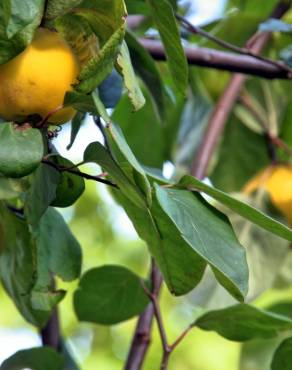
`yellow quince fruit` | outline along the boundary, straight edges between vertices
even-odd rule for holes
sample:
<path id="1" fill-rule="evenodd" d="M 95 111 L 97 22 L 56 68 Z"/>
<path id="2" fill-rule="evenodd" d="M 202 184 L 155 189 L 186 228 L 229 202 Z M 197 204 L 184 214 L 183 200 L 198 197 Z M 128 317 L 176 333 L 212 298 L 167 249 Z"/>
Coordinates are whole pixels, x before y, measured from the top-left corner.
<path id="1" fill-rule="evenodd" d="M 268 193 L 270 197 L 272 202 L 275 206 L 287 219 L 290 225 L 292 225 L 292 164 L 278 164 L 280 165 L 271 166 L 262 171 L 250 180 L 246 185 L 243 190 L 244 192 L 248 194 L 259 188 L 264 188 Z"/>
<path id="2" fill-rule="evenodd" d="M 39 28 L 36 33 L 32 42 L 23 52 L 8 62 L 0 66 L 0 116 L 7 120 L 23 122 L 30 116 L 37 114 L 43 119 L 49 115 L 48 123 L 57 124 L 62 124 L 72 119 L 76 112 L 73 108 L 69 107 L 60 109 L 62 106 L 66 92 L 72 90 L 72 84 L 77 83 L 77 77 L 80 71 L 80 66 L 77 58 L 71 48 L 59 33 L 45 28 Z"/>

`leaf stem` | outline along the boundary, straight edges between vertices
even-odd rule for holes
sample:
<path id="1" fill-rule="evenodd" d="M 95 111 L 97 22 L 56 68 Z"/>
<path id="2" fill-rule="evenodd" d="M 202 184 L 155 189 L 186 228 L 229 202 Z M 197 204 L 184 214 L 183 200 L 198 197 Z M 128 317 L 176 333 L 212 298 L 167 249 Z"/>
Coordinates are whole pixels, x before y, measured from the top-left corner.
<path id="1" fill-rule="evenodd" d="M 101 177 L 105 175 L 102 172 L 102 176 L 96 176 L 90 175 L 86 173 L 72 169 L 62 166 L 61 167 L 54 163 L 50 161 L 43 159 L 42 162 L 43 163 L 56 169 L 57 171 L 62 172 L 67 172 L 80 177 L 84 178 L 88 180 L 91 180 L 105 184 L 112 187 L 118 188 L 118 185 L 108 180 Z"/>

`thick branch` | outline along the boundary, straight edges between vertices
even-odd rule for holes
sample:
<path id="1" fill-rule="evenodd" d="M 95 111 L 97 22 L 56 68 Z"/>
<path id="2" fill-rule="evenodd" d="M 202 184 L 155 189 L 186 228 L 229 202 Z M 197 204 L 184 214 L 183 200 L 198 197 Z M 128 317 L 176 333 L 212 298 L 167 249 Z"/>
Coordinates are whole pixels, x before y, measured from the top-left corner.
<path id="1" fill-rule="evenodd" d="M 214 109 L 209 121 L 203 140 L 199 148 L 198 153 L 191 167 L 191 174 L 201 179 L 205 177 L 208 167 L 208 165 L 216 148 L 219 139 L 225 127 L 228 117 L 240 93 L 242 87 L 247 77 L 245 76 L 237 74 L 232 77 L 229 83 Z M 246 44 L 246 47 L 250 49 L 252 53 L 260 53 L 268 41 L 271 34 L 266 32 L 264 33 L 258 33 L 251 38 Z M 290 6 L 285 2 L 281 1 L 275 9 L 271 16 L 274 18 L 279 18 L 289 10 Z"/>
<path id="2" fill-rule="evenodd" d="M 252 75 L 269 79 L 292 79 L 291 73 L 277 65 L 271 64 L 265 61 L 259 60 L 251 56 L 243 55 L 239 55 L 234 53 L 226 52 L 208 48 L 192 47 L 185 47 L 184 49 L 189 65 L 193 65 L 239 73 Z M 164 48 L 161 42 L 154 40 L 140 38 L 139 41 L 143 46 L 152 56 L 155 60 L 166 61 L 166 56 Z"/>

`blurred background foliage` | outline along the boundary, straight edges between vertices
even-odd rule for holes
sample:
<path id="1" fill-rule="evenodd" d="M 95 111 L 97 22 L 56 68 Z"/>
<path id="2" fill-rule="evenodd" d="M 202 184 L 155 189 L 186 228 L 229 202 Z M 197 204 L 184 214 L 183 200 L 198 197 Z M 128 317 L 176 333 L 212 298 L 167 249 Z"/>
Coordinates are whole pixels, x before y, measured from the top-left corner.
<path id="1" fill-rule="evenodd" d="M 113 119 L 121 125 L 128 142 L 138 159 L 146 166 L 160 168 L 167 175 L 183 173 L 188 169 L 197 149 L 212 108 L 229 80 L 230 73 L 196 67 L 190 67 L 190 81 L 187 100 L 183 100 L 178 95 L 164 63 L 158 65 L 164 91 L 166 108 L 163 113 L 150 93 L 148 87 L 140 80 L 147 103 L 140 111 L 134 114 L 127 98 L 123 95 L 113 113 Z M 83 272 L 93 267 L 109 264 L 122 264 L 143 276 L 147 275 L 149 263 L 146 245 L 138 239 L 132 226 L 121 208 L 115 204 L 106 188 L 86 180 L 86 191 L 74 206 L 61 211 L 82 246 L 83 256 Z M 252 176 L 269 163 L 266 146 L 261 127 L 255 118 L 239 101 L 227 125 L 223 138 L 211 167 L 210 180 L 219 188 L 233 193 L 277 218 L 281 217 L 271 205 L 267 195 L 261 192 L 252 197 L 240 194 L 243 186 Z M 259 307 L 272 307 L 277 312 L 292 312 L 292 256 L 286 242 L 265 232 L 230 214 L 231 220 L 240 240 L 247 248 L 251 271 L 249 300 Z M 58 280 L 57 286 L 69 291 L 59 306 L 62 329 L 68 349 L 84 370 L 117 370 L 122 368 L 127 355 L 136 319 L 110 327 L 77 322 L 72 306 L 72 295 L 79 282 L 68 284 Z M 226 340 L 214 333 L 194 329 L 180 345 L 171 359 L 170 370 L 268 370 L 274 350 L 282 339 L 249 342 L 243 345 Z M 276 0 L 201 0 L 177 2 L 185 9 L 188 19 L 196 23 L 203 23 L 208 31 L 225 40 L 240 46 L 256 31 L 260 22 L 264 21 L 275 5 Z M 207 271 L 200 285 L 186 297 L 174 298 L 163 288 L 161 305 L 168 336 L 171 342 L 205 308 L 216 308 L 228 306 L 234 301 L 216 282 L 211 273 Z M 244 91 L 268 125 L 288 144 L 292 145 L 291 114 L 291 83 L 284 81 L 265 81 L 255 78 L 249 78 Z M 32 327 L 23 320 L 11 301 L 1 289 L 0 342 L 0 362 L 18 349 L 40 344 L 37 334 Z M 65 148 L 68 143 L 69 129 L 66 125 L 55 143 L 61 154 L 76 161 L 82 157 L 83 149 L 92 138 L 95 128 L 87 117 L 76 141 L 68 153 Z M 291 44 L 291 34 L 275 33 L 265 51 L 266 55 L 277 58 L 284 49 Z M 161 346 L 157 329 L 154 323 L 153 340 L 144 369 L 151 370 L 158 368 L 161 355 Z M 148 12 L 143 1 L 127 0 L 129 13 Z M 214 44 L 198 36 L 190 36 L 187 42 L 196 43 L 200 46 L 216 48 Z M 136 34 L 152 34 L 151 22 L 147 21 L 136 30 Z M 292 18 L 291 11 L 284 17 L 288 23 Z M 278 155 L 287 160 L 285 153 L 279 151 Z M 85 171 L 97 171 L 87 167 Z"/>

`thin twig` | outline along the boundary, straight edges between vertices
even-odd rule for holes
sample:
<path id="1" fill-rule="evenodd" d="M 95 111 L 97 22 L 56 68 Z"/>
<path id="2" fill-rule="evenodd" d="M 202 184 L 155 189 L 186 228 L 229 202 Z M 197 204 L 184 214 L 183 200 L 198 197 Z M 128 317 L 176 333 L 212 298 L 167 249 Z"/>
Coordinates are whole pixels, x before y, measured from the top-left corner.
<path id="1" fill-rule="evenodd" d="M 117 188 L 118 188 L 118 185 L 114 183 L 99 176 L 94 176 L 80 171 L 76 171 L 72 169 L 63 166 L 59 166 L 56 164 L 50 161 L 43 159 L 42 162 L 43 163 L 54 168 L 58 171 L 60 172 L 64 172 L 64 171 L 80 177 L 84 178 L 88 180 L 92 180 L 98 182 Z"/>
<path id="2" fill-rule="evenodd" d="M 151 339 L 151 331 L 154 314 L 154 308 L 152 303 L 150 303 L 145 310 L 139 317 L 134 334 L 128 356 L 125 367 L 125 370 L 139 370 L 142 368 L 145 357 L 150 344 Z M 151 283 L 151 292 L 158 297 L 161 288 L 162 280 L 162 276 L 157 266 L 152 259 L 150 275 Z"/>
<path id="3" fill-rule="evenodd" d="M 43 346 L 49 346 L 53 348 L 57 351 L 60 351 L 61 342 L 60 331 L 59 319 L 58 315 L 57 308 L 55 308 L 49 320 L 46 325 L 41 331 L 40 333 L 42 341 Z"/>
<path id="4" fill-rule="evenodd" d="M 245 76 L 237 74 L 233 76 L 225 90 L 215 107 L 209 120 L 205 134 L 195 159 L 192 164 L 191 169 L 191 174 L 200 179 L 204 178 L 207 172 L 210 161 L 217 146 L 217 144 L 222 133 L 230 113 L 236 102 L 246 78 Z M 246 43 L 252 52 L 256 54 L 260 52 L 266 44 L 268 42 L 270 34 L 266 32 L 264 33 L 258 33 L 255 35 Z M 288 11 L 290 7 L 286 2 L 280 1 L 271 16 L 274 18 L 281 18 L 283 14 Z"/>
<path id="5" fill-rule="evenodd" d="M 192 24 L 186 19 L 178 14 L 176 14 L 176 17 L 189 32 L 200 35 L 206 38 L 220 46 L 224 48 L 240 54 L 252 57 L 278 67 L 284 70 L 290 74 L 288 75 L 292 75 L 292 69 L 287 66 L 282 62 L 273 60 L 270 59 L 257 54 L 247 47 L 243 48 L 237 46 L 219 38 L 205 31 L 199 27 Z"/>

